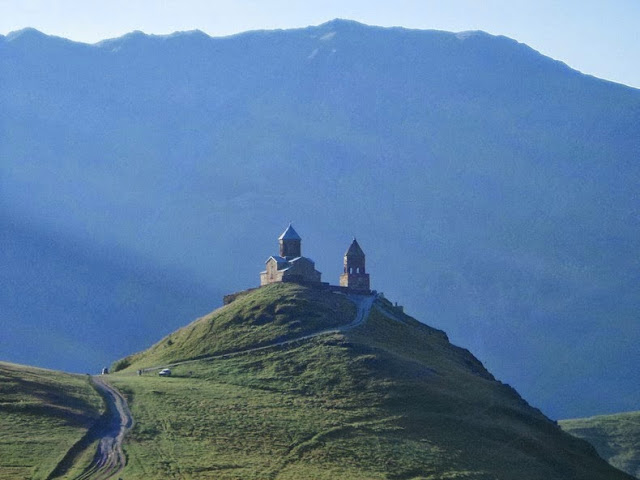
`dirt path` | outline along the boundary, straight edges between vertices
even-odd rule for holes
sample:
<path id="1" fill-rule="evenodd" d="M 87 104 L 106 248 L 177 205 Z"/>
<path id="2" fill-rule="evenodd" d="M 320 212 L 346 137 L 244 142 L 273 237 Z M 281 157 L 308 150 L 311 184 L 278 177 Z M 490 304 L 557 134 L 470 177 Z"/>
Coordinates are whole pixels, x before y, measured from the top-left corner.
<path id="1" fill-rule="evenodd" d="M 244 350 L 202 357 L 195 359 L 178 362 L 142 369 L 143 372 L 149 372 L 205 360 L 223 359 L 254 352 L 265 350 L 299 342 L 317 337 L 323 335 L 344 332 L 352 329 L 364 323 L 377 297 L 375 294 L 367 295 L 362 295 L 348 294 L 347 297 L 356 305 L 357 309 L 355 319 L 349 324 L 339 327 L 334 327 L 291 339 L 277 342 L 270 344 Z"/>
<path id="2" fill-rule="evenodd" d="M 377 298 L 377 295 L 370 295 L 366 296 L 360 295 L 346 295 L 350 300 L 356 304 L 357 311 L 355 320 L 349 324 L 345 326 L 337 328 L 337 331 L 347 331 L 360 325 L 365 322 L 374 303 Z"/>
<path id="3" fill-rule="evenodd" d="M 122 448 L 122 444 L 125 434 L 133 425 L 133 418 L 126 401 L 123 396 L 100 376 L 94 376 L 92 380 L 96 388 L 106 401 L 107 405 L 107 414 L 102 431 L 96 433 L 100 440 L 96 454 L 91 463 L 80 476 L 76 477 L 76 480 L 90 479 L 95 480 L 104 480 L 112 478 L 118 474 L 126 465 L 126 457 Z"/>

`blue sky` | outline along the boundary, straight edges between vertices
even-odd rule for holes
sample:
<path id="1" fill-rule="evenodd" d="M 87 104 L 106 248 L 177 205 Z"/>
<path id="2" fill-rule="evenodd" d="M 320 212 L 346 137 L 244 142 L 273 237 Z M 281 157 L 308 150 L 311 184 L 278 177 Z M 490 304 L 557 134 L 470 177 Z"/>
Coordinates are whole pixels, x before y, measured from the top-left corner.
<path id="1" fill-rule="evenodd" d="M 26 27 L 34 27 L 46 33 L 91 43 L 106 38 L 116 37 L 133 30 L 162 34 L 180 30 L 200 29 L 212 36 L 221 36 L 248 30 L 299 27 L 321 23 L 337 17 L 351 19 L 374 25 L 455 31 L 482 30 L 494 34 L 505 35 L 527 44 L 544 54 L 560 60 L 585 73 L 640 88 L 640 0 L 539 0 L 535 1 L 509 0 L 355 0 L 224 0 L 0 0 L 0 35 Z"/>

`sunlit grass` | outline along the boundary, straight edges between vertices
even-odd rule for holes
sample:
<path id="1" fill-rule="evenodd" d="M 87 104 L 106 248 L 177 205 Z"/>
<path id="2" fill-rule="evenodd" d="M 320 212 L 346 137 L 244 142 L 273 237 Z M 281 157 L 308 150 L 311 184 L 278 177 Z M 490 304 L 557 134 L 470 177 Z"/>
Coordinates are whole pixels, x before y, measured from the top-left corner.
<path id="1" fill-rule="evenodd" d="M 91 386 L 86 376 L 75 375 L 0 362 L 0 479 L 12 480 L 25 478 L 36 479 L 46 478 L 73 445 L 80 440 L 99 415 L 103 407 L 102 400 Z M 90 458 L 82 458 L 81 461 L 90 461 Z"/>

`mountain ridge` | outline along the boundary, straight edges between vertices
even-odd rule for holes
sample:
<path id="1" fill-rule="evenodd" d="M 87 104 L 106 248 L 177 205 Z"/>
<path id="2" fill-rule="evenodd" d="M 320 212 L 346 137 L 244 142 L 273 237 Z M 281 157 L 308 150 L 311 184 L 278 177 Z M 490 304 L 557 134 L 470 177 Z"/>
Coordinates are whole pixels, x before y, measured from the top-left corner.
<path id="1" fill-rule="evenodd" d="M 274 29 L 259 29 L 240 32 L 222 36 L 210 35 L 200 29 L 182 30 L 164 34 L 148 34 L 140 30 L 128 32 L 117 37 L 107 38 L 91 43 L 73 40 L 60 36 L 48 34 L 32 27 L 26 27 L 10 32 L 6 35 L 0 35 L 0 39 L 10 42 L 18 40 L 23 36 L 39 38 L 49 38 L 57 40 L 64 40 L 75 44 L 91 46 L 100 48 L 117 47 L 124 43 L 142 39 L 153 41 L 167 40 L 180 37 L 197 37 L 212 41 L 273 34 L 277 32 L 291 32 L 317 30 L 321 31 L 332 28 L 344 30 L 350 28 L 360 29 L 365 28 L 383 31 L 430 35 L 440 35 L 444 38 L 452 36 L 462 41 L 470 39 L 490 39 L 494 41 L 505 41 L 509 44 L 521 48 L 523 52 L 533 53 L 545 59 L 556 63 L 570 70 L 599 80 L 634 89 L 635 88 L 581 72 L 571 67 L 564 62 L 545 55 L 526 44 L 504 35 L 496 35 L 480 30 L 468 30 L 456 32 L 434 29 L 423 29 L 398 26 L 385 27 L 367 24 L 353 20 L 340 18 L 336 18 L 317 25 L 310 25 L 305 27 Z"/>
<path id="2" fill-rule="evenodd" d="M 348 25 L 348 30 L 320 41 L 332 28 L 274 32 L 215 40 L 184 41 L 187 37 L 142 42 L 117 50 L 59 44 L 43 50 L 4 41 L 0 50 L 0 115 L 3 210 L 18 218 L 30 218 L 48 232 L 62 232 L 109 252 L 114 245 L 205 279 L 211 292 L 234 291 L 253 285 L 283 221 L 294 220 L 305 238 L 305 251 L 334 282 L 348 239 L 355 233 L 368 254 L 373 285 L 475 352 L 491 369 L 557 418 L 635 409 L 638 395 L 630 360 L 637 357 L 638 265 L 629 260 L 638 249 L 637 195 L 640 112 L 639 91 L 589 78 L 508 41 L 477 35 L 462 41 L 453 34 L 425 33 Z M 132 334 L 139 348 L 150 341 L 151 333 L 141 328 Z M 21 316 L 14 321 L 37 331 L 40 319 Z M 20 345 L 20 349 L 42 350 L 46 344 Z M 15 294 L 28 307 L 29 290 Z M 85 357 L 76 355 L 77 372 Z M 142 317 L 154 318 L 151 307 Z"/>

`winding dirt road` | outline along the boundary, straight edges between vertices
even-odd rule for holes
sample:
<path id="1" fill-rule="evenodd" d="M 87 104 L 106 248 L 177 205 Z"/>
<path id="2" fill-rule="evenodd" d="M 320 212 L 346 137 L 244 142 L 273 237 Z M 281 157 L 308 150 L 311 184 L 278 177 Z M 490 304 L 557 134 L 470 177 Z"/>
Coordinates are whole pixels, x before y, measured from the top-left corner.
<path id="1" fill-rule="evenodd" d="M 107 415 L 103 428 L 99 433 L 100 440 L 96 454 L 91 463 L 80 476 L 76 477 L 76 480 L 104 480 L 112 478 L 118 474 L 126 465 L 126 457 L 122 448 L 122 442 L 127 432 L 133 425 L 133 418 L 126 401 L 123 396 L 100 376 L 94 376 L 92 379 L 95 386 L 107 403 Z"/>
<path id="2" fill-rule="evenodd" d="M 142 372 L 150 372 L 205 360 L 223 359 L 254 352 L 258 352 L 264 350 L 291 344 L 310 339 L 323 335 L 344 332 L 352 329 L 364 323 L 366 320 L 374 302 L 377 298 L 377 294 L 365 295 L 347 294 L 346 296 L 356 305 L 357 309 L 356 315 L 354 320 L 348 324 L 338 327 L 334 327 L 291 339 L 272 343 L 258 347 L 221 354 L 217 354 L 158 366 L 143 368 Z"/>

